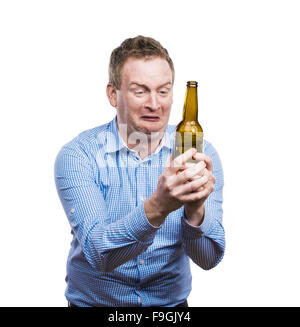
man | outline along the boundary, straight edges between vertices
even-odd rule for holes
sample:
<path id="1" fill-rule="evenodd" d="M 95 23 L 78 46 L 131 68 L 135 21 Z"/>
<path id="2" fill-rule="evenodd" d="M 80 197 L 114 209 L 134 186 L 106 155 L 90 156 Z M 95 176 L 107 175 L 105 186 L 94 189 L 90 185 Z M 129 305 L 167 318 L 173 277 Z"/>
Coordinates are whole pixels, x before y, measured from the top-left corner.
<path id="1" fill-rule="evenodd" d="M 70 306 L 187 306 L 187 299 L 191 289 L 190 258 L 203 269 L 210 269 L 217 265 L 223 257 L 225 244 L 222 223 L 222 202 L 223 174 L 220 160 L 213 146 L 205 140 L 203 155 L 192 149 L 173 159 L 174 127 L 168 125 L 173 96 L 174 68 L 167 51 L 155 39 L 140 36 L 126 40 L 111 53 L 107 94 L 110 104 L 116 108 L 116 116 L 111 122 L 84 132 L 63 147 L 56 158 L 55 175 L 57 190 L 72 230 L 73 238 L 67 264 L 67 282 L 66 297 Z M 197 160 L 197 165 L 186 162 L 192 157 Z"/>

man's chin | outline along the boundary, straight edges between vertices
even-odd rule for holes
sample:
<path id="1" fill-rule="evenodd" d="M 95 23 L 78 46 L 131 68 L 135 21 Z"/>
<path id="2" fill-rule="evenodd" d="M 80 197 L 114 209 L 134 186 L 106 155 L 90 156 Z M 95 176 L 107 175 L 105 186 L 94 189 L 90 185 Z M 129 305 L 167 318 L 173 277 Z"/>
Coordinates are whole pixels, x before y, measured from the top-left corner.
<path id="1" fill-rule="evenodd" d="M 160 122 L 142 122 L 139 127 L 139 129 L 142 133 L 147 134 L 155 133 L 160 132 L 164 132 L 166 126 L 163 125 L 162 122 L 158 121 Z"/>
<path id="2" fill-rule="evenodd" d="M 164 132 L 164 128 L 160 127 L 142 127 L 144 128 L 140 128 L 140 132 L 147 135 L 147 136 L 152 134 Z"/>

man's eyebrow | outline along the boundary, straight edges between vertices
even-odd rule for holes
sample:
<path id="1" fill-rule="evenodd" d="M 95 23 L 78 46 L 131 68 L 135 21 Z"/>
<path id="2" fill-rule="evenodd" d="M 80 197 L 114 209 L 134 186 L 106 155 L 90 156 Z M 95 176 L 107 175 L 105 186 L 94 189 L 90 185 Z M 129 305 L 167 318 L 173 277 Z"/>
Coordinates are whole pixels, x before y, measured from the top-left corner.
<path id="1" fill-rule="evenodd" d="M 131 82 L 130 82 L 129 86 L 133 85 L 137 85 L 142 87 L 147 88 L 147 86 L 143 84 L 138 82 L 133 81 Z"/>
<path id="2" fill-rule="evenodd" d="M 165 83 L 158 87 L 160 88 L 168 85 L 172 85 L 172 82 L 169 81 Z"/>
<path id="3" fill-rule="evenodd" d="M 140 86 L 141 87 L 149 89 L 147 88 L 150 88 L 146 85 L 135 81 L 131 81 L 133 82 L 130 82 L 129 86 L 134 85 Z M 172 85 L 172 82 L 169 81 L 163 84 L 158 87 L 159 88 L 169 85 Z"/>

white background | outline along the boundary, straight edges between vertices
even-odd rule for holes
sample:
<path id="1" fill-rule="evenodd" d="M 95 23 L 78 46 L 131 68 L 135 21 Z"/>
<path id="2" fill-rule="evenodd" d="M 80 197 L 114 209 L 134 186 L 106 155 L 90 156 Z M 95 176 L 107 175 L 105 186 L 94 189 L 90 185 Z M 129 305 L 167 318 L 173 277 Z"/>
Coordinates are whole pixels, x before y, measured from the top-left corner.
<path id="1" fill-rule="evenodd" d="M 222 262 L 213 270 L 204 271 L 192 264 L 193 289 L 189 299 L 190 306 L 300 306 L 300 281 L 299 144 L 300 30 L 300 1 L 253 0 L 249 1 L 176 1 L 172 0 L 130 1 L 11 1 L 0 1 L 0 42 L 1 172 L 0 243 L 1 252 L 0 287 L 0 306 L 65 306 L 65 266 L 71 238 L 69 225 L 57 195 L 54 182 L 53 167 L 56 154 L 62 146 L 82 131 L 109 122 L 115 114 L 106 97 L 107 70 L 110 52 L 126 38 L 140 34 L 156 38 L 168 49 L 176 68 L 174 100 L 170 123 L 177 124 L 181 118 L 187 80 L 197 80 L 199 84 L 199 120 L 204 128 L 206 137 L 217 149 L 222 160 L 225 176 L 224 201 L 224 225 L 226 233 L 226 253 Z"/>

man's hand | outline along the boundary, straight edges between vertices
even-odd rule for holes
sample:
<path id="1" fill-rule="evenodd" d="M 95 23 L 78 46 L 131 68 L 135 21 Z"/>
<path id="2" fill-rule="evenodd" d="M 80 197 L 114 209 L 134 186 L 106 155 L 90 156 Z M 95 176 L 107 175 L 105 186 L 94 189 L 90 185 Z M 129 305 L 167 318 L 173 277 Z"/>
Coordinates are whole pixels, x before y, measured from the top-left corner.
<path id="1" fill-rule="evenodd" d="M 173 155 L 171 155 L 162 174 L 159 179 L 157 187 L 155 191 L 144 203 L 145 212 L 147 217 L 151 224 L 157 226 L 161 225 L 165 218 L 169 213 L 178 209 L 184 204 L 186 210 L 186 214 L 193 222 L 198 221 L 195 217 L 199 217 L 198 211 L 210 193 L 212 192 L 215 179 L 212 175 L 212 167 L 210 158 L 203 154 L 197 152 L 192 148 L 187 151 L 173 160 Z M 200 162 L 196 164 L 191 164 L 187 161 L 193 157 Z"/>
<path id="2" fill-rule="evenodd" d="M 214 185 L 217 179 L 213 175 L 213 171 L 212 162 L 210 158 L 206 155 L 202 153 L 197 153 L 192 157 L 196 160 L 200 161 L 205 162 L 205 167 L 202 172 L 202 176 L 207 176 L 207 182 L 194 192 L 197 196 L 198 200 L 190 202 L 184 203 L 185 214 L 189 221 L 193 225 L 198 226 L 202 223 L 204 216 L 204 203 L 207 198 L 214 190 Z M 195 176 L 194 178 L 199 178 L 199 176 Z"/>

